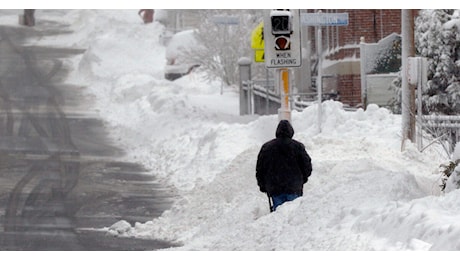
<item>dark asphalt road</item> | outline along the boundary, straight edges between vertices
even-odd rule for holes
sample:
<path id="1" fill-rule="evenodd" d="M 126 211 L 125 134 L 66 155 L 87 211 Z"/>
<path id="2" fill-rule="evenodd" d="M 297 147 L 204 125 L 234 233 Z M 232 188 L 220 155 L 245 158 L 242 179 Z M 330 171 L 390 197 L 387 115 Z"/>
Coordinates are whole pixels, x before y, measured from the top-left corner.
<path id="1" fill-rule="evenodd" d="M 142 165 L 121 160 L 123 152 L 109 139 L 103 122 L 91 109 L 92 98 L 83 95 L 82 86 L 67 85 L 63 83 L 69 71 L 62 59 L 82 54 L 84 50 L 37 46 L 26 46 L 22 44 L 26 39 L 46 35 L 72 33 L 66 25 L 38 19 L 35 28 L 9 26 L 0 26 L 0 237 L 0 250 L 51 250 L 56 251 L 77 250 L 153 250 L 175 246 L 167 241 L 155 241 L 107 236 L 104 232 L 91 231 L 92 228 L 107 227 L 122 219 L 132 223 L 148 221 L 158 216 L 170 206 L 174 198 L 173 189 L 153 179 Z"/>

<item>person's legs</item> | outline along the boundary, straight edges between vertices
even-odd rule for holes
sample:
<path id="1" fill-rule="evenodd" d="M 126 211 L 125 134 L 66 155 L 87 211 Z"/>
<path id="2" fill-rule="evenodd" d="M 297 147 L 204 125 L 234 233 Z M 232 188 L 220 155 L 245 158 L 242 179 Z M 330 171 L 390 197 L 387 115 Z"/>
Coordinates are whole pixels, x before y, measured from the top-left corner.
<path id="1" fill-rule="evenodd" d="M 286 194 L 286 201 L 292 201 L 301 196 L 298 196 L 300 195 L 295 194 Z"/>
<path id="2" fill-rule="evenodd" d="M 275 211 L 278 206 L 282 204 L 285 200 L 284 199 L 284 195 L 286 194 L 282 194 L 280 195 L 272 196 L 273 204 L 273 211 Z"/>
<path id="3" fill-rule="evenodd" d="M 273 196 L 272 195 L 273 205 L 273 210 L 277 210 L 275 209 L 282 204 L 287 201 L 291 201 L 301 196 L 297 195 L 298 194 L 279 194 L 281 195 Z"/>

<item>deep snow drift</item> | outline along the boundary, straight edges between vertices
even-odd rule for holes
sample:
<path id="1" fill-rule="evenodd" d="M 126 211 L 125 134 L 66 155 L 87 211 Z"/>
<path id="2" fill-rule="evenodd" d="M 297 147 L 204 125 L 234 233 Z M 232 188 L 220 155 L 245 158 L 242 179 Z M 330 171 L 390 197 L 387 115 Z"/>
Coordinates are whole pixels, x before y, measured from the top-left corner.
<path id="1" fill-rule="evenodd" d="M 135 10 L 77 10 L 55 11 L 37 10 L 37 18 L 69 23 L 75 33 L 32 40 L 29 44 L 69 46 L 88 49 L 85 53 L 67 62 L 76 68 L 69 82 L 85 85 L 87 94 L 96 96 L 98 113 L 107 121 L 114 139 L 130 153 L 126 159 L 141 162 L 151 169 L 151 173 L 178 189 L 181 198 L 159 218 L 132 226 L 123 221 L 106 228 L 106 234 L 171 240 L 184 246 L 166 250 L 460 250 L 460 225 L 458 221 L 460 215 L 459 190 L 440 195 L 438 166 L 449 158 L 435 144 L 421 153 L 409 142 L 401 152 L 401 117 L 372 104 L 364 111 L 349 112 L 344 110 L 340 102 L 323 102 L 322 132 L 317 129 L 317 105 L 291 114 L 295 133 L 294 138 L 304 143 L 313 163 L 313 172 L 304 188 L 304 196 L 281 206 L 275 213 L 269 214 L 267 196 L 259 192 L 255 178 L 255 163 L 261 145 L 273 137 L 278 120 L 277 116 L 239 116 L 238 93 L 236 87 L 224 87 L 224 94 L 220 94 L 220 82 L 204 82 L 200 73 L 195 73 L 173 82 L 162 79 L 166 48 L 159 43 L 164 27 L 158 23 L 143 25 Z M 0 18 L 1 24 L 16 24 L 17 16 Z M 46 30 L 38 25 L 35 30 Z"/>

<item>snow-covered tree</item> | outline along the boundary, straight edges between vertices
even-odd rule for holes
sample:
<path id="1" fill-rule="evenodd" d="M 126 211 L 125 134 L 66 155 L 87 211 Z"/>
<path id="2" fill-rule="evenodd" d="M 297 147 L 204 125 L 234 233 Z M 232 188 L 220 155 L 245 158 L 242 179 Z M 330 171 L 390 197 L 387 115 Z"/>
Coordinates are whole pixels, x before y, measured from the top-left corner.
<path id="1" fill-rule="evenodd" d="M 423 106 L 424 112 L 448 114 L 460 113 L 460 16 L 460 10 L 446 9 L 437 9 L 435 10 L 421 10 L 416 20 L 415 36 L 416 48 L 420 56 L 428 58 L 429 67 L 428 72 L 428 81 L 423 90 Z"/>
<path id="2" fill-rule="evenodd" d="M 239 79 L 238 61 L 242 56 L 253 57 L 252 49 L 250 48 L 251 32 L 257 25 L 260 22 L 258 18 L 262 17 L 261 10 L 227 10 L 202 10 L 203 21 L 197 31 L 198 42 L 205 48 L 193 52 L 187 57 L 193 64 L 197 62 L 201 64 L 200 69 L 206 71 L 209 80 L 221 79 L 227 85 L 236 85 Z M 221 24 L 225 16 L 237 18 L 239 24 Z"/>

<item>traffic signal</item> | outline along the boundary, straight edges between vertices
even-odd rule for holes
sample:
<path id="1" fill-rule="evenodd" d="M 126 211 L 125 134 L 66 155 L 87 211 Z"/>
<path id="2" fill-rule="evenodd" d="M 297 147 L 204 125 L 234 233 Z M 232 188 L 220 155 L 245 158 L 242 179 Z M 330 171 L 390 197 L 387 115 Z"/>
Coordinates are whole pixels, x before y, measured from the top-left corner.
<path id="1" fill-rule="evenodd" d="M 301 48 L 301 37 L 300 10 L 296 9 L 272 9 L 264 12 L 264 57 L 266 68 L 279 68 L 300 67 L 302 63 Z"/>
<path id="2" fill-rule="evenodd" d="M 279 9 L 271 11 L 270 16 L 271 26 L 272 30 L 271 31 L 275 38 L 275 50 L 279 51 L 279 50 L 283 51 L 284 50 L 290 50 L 290 36 L 293 32 L 292 27 L 292 15 L 290 11 L 285 9 L 281 10 Z"/>

